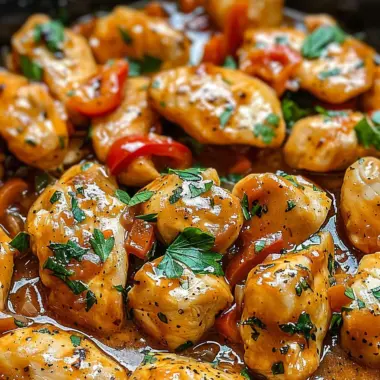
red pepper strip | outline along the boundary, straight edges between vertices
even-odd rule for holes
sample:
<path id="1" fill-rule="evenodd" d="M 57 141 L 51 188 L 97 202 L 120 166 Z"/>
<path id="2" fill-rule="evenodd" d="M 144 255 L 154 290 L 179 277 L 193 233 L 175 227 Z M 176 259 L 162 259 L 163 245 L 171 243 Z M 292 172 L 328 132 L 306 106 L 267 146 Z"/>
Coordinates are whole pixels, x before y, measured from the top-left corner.
<path id="1" fill-rule="evenodd" d="M 235 55 L 238 49 L 243 43 L 244 33 L 248 25 L 248 0 L 240 0 L 236 2 L 229 8 L 224 27 L 224 34 L 225 38 L 226 48 L 227 55 Z"/>
<path id="2" fill-rule="evenodd" d="M 81 86 L 67 102 L 67 107 L 75 110 L 80 113 L 90 117 L 94 117 L 103 115 L 113 111 L 119 106 L 123 98 L 123 87 L 128 75 L 128 63 L 124 60 L 118 60 L 110 64 L 105 64 L 100 70 L 99 74 L 92 78 L 91 78 L 89 82 Z M 96 96 L 90 96 L 93 92 Z"/>
<path id="3" fill-rule="evenodd" d="M 192 162 L 192 154 L 189 148 L 182 144 L 175 141 L 169 137 L 159 136 L 152 134 L 145 136 L 127 136 L 118 140 L 112 145 L 107 158 L 107 164 L 111 171 L 112 175 L 116 175 L 127 168 L 136 158 L 143 156 L 162 156 L 170 158 L 174 161 L 171 166 L 182 169 L 185 168 L 190 167 Z"/>
<path id="4" fill-rule="evenodd" d="M 147 256 L 151 249 L 155 241 L 154 228 L 152 224 L 139 219 L 134 220 L 134 221 L 126 242 L 125 248 L 128 254 L 131 254 L 136 256 L 143 260 L 147 259 Z"/>
<path id="5" fill-rule="evenodd" d="M 248 69 L 249 73 L 253 75 L 258 74 L 265 80 L 271 83 L 279 96 L 284 92 L 287 80 L 293 75 L 301 60 L 300 54 L 289 47 L 284 45 L 276 45 L 266 50 L 261 49 L 251 53 L 249 57 L 252 65 Z M 273 62 L 278 62 L 283 66 L 281 71 L 277 74 L 274 74 L 271 68 Z"/>
<path id="6" fill-rule="evenodd" d="M 245 248 L 243 247 L 242 251 L 236 254 L 227 265 L 226 272 L 226 277 L 232 287 L 246 279 L 249 273 L 254 267 L 263 262 L 268 255 L 279 252 L 280 250 L 284 248 L 284 242 L 281 231 L 262 238 L 265 239 L 265 247 L 260 252 L 256 252 L 255 247 L 256 241 L 251 243 Z"/>
<path id="7" fill-rule="evenodd" d="M 225 311 L 216 319 L 215 323 L 215 327 L 219 333 L 230 341 L 230 342 L 238 344 L 238 343 L 242 343 L 240 332 L 238 326 L 238 322 L 240 318 L 237 312 L 237 306 L 235 302 L 229 309 Z"/>
<path id="8" fill-rule="evenodd" d="M 227 54 L 226 49 L 225 36 L 221 34 L 216 34 L 205 44 L 202 62 L 212 63 L 216 65 L 221 65 L 225 61 Z"/>

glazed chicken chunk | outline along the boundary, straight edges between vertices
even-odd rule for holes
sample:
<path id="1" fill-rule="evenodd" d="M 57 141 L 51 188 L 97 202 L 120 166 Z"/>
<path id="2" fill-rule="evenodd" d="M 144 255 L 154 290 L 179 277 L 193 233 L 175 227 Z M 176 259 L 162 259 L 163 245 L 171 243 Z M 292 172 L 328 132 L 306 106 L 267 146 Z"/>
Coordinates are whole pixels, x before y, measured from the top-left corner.
<path id="1" fill-rule="evenodd" d="M 190 42 L 185 35 L 171 27 L 164 18 L 149 16 L 141 11 L 123 6 L 118 6 L 109 14 L 98 19 L 90 39 L 90 45 L 98 62 L 103 63 L 110 59 L 128 57 L 145 63 L 149 61 L 150 66 L 155 68 L 155 70 L 166 69 L 187 64 L 189 59 L 189 54 Z"/>
<path id="2" fill-rule="evenodd" d="M 7 302 L 8 293 L 10 289 L 13 272 L 14 258 L 14 254 L 16 251 L 9 244 L 11 240 L 4 230 L 0 226 L 0 312 L 5 310 Z"/>
<path id="3" fill-rule="evenodd" d="M 343 103 L 365 92 L 371 88 L 373 82 L 375 66 L 374 61 L 374 50 L 360 41 L 346 35 L 341 29 L 336 26 L 331 25 L 329 26 L 323 25 L 308 36 L 305 40 L 301 50 L 303 57 L 302 63 L 297 71 L 297 75 L 301 88 L 309 92 L 321 100 L 334 104 L 338 104 Z M 324 41 L 322 36 L 327 34 L 326 33 L 334 35 L 333 41 L 322 46 L 320 40 Z M 319 43 L 315 43 L 318 37 Z M 331 39 L 326 39 L 326 41 L 331 41 Z"/>
<path id="4" fill-rule="evenodd" d="M 357 273 L 352 281 L 351 287 L 344 292 L 350 296 L 351 302 L 342 310 L 343 324 L 341 330 L 341 345 L 347 352 L 350 357 L 368 367 L 380 369 L 380 326 L 379 322 L 380 316 L 380 252 L 364 256 L 360 262 Z"/>
<path id="5" fill-rule="evenodd" d="M 49 307 L 60 315 L 79 325 L 106 333 L 119 330 L 124 319 L 123 296 L 114 286 L 125 286 L 128 266 L 127 256 L 124 247 L 124 229 L 119 221 L 126 205 L 115 197 L 116 185 L 113 179 L 109 177 L 101 165 L 87 163 L 71 167 L 56 184 L 46 188 L 30 209 L 26 223 L 27 229 L 31 237 L 31 246 L 39 261 L 39 271 L 42 282 L 50 290 L 49 299 Z"/>
<path id="6" fill-rule="evenodd" d="M 128 379 L 125 370 L 118 364 L 103 353 L 87 338 L 75 332 L 64 331 L 48 324 L 44 325 L 35 325 L 31 327 L 18 329 L 0 337 L 0 373 L 6 379 L 55 380 L 60 379 L 64 380 L 69 379 L 83 380 L 87 379 L 106 380 L 112 379 L 119 380 Z"/>
<path id="7" fill-rule="evenodd" d="M 341 191 L 341 198 L 340 209 L 348 237 L 352 244 L 364 253 L 373 253 L 379 251 L 380 245 L 380 160 L 372 157 L 366 157 L 358 160 L 347 169 Z"/>
<path id="8" fill-rule="evenodd" d="M 233 190 L 233 194 L 242 200 L 242 204 L 245 210 L 245 222 L 243 231 L 248 233 L 252 242 L 281 231 L 285 244 L 288 248 L 293 244 L 300 244 L 311 235 L 319 230 L 325 220 L 331 206 L 331 202 L 326 193 L 302 177 L 289 175 L 279 171 L 278 175 L 270 173 L 248 175 L 236 184 Z"/>
<path id="9" fill-rule="evenodd" d="M 376 110 L 380 110 L 380 66 L 377 66 L 375 70 L 375 74 L 374 81 L 372 88 L 367 92 L 363 94 L 362 101 L 362 105 L 364 110 L 368 112 Z"/>
<path id="10" fill-rule="evenodd" d="M 329 286 L 329 266 L 333 264 L 334 252 L 334 244 L 330 233 L 324 233 L 314 236 L 313 241 L 305 244 L 310 246 L 301 251 L 285 255 L 276 260 L 263 263 L 252 269 L 247 280 L 244 293 L 244 304 L 240 327 L 240 331 L 244 344 L 245 353 L 244 358 L 246 364 L 253 370 L 269 379 L 307 379 L 318 367 L 321 354 L 323 340 L 328 330 L 331 312 L 327 294 Z"/>
<path id="11" fill-rule="evenodd" d="M 195 274 L 189 269 L 185 267 L 182 276 L 174 279 L 165 277 L 158 267 L 162 259 L 160 258 L 145 264 L 136 274 L 134 278 L 136 284 L 128 294 L 128 305 L 133 311 L 133 317 L 140 326 L 164 346 L 172 350 L 177 349 L 186 344 L 195 344 L 214 324 L 216 315 L 230 305 L 233 299 L 230 289 L 224 278 L 206 274 Z"/>
<path id="12" fill-rule="evenodd" d="M 216 368 L 211 364 L 202 362 L 186 357 L 163 353 L 164 354 L 147 354 L 143 362 L 135 371 L 129 380 L 203 380 L 212 380 L 216 379 L 221 380 L 244 380 L 244 377 L 236 373 Z"/>
<path id="13" fill-rule="evenodd" d="M 29 83 L 24 77 L 6 72 L 1 70 L 0 75 L 0 134 L 6 141 L 10 150 L 19 159 L 29 165 L 45 170 L 52 170 L 61 165 L 66 154 L 68 142 L 67 119 L 65 112 L 61 104 L 53 99 L 44 85 L 35 83 Z"/>
<path id="14" fill-rule="evenodd" d="M 221 29 L 225 27 L 228 17 L 232 10 L 234 5 L 245 3 L 247 11 L 247 17 L 248 25 L 253 27 L 280 26 L 283 16 L 283 8 L 284 0 L 248 0 L 239 2 L 235 0 L 205 0 L 205 7 L 208 13 L 217 26 Z"/>
<path id="15" fill-rule="evenodd" d="M 326 172 L 345 169 L 359 158 L 366 155 L 380 155 L 379 151 L 373 148 L 366 148 L 359 142 L 355 128 L 364 117 L 364 115 L 358 112 L 344 111 L 327 111 L 327 115 L 319 115 L 307 117 L 296 122 L 292 129 L 291 134 L 284 147 L 284 157 L 288 165 L 296 169 L 304 169 L 317 172 Z"/>
<path id="16" fill-rule="evenodd" d="M 249 29 L 245 32 L 243 44 L 238 51 L 239 63 L 239 69 L 250 75 L 259 77 L 271 85 L 276 91 L 279 96 L 284 92 L 288 85 L 288 81 L 294 77 L 301 62 L 300 50 L 304 41 L 305 35 L 302 31 L 284 27 L 278 28 L 269 28 Z"/>
<path id="17" fill-rule="evenodd" d="M 195 227 L 209 233 L 215 237 L 214 251 L 224 253 L 238 237 L 243 221 L 239 199 L 228 191 L 220 187 L 220 182 L 217 172 L 213 169 L 204 170 L 198 169 L 189 171 L 175 171 L 171 174 L 160 177 L 144 188 L 142 192 L 152 192 L 150 199 L 141 205 L 141 215 L 157 214 L 157 227 L 159 235 L 166 244 L 170 244 L 177 236 L 181 232 L 188 227 Z"/>
<path id="18" fill-rule="evenodd" d="M 92 120 L 92 140 L 95 152 L 100 161 L 105 162 L 110 149 L 114 142 L 121 138 L 126 136 L 137 135 L 145 136 L 158 125 L 158 115 L 148 106 L 147 99 L 147 89 L 150 82 L 148 78 L 139 77 L 137 78 L 130 78 L 127 82 L 124 92 L 124 99 L 119 107 L 112 113 L 106 116 L 96 118 Z M 150 158 L 145 157 L 139 157 L 127 169 L 119 175 L 120 182 L 128 186 L 143 186 L 158 177 L 159 174 Z"/>
<path id="19" fill-rule="evenodd" d="M 206 64 L 196 67 L 185 67 L 160 73 L 153 77 L 149 93 L 152 104 L 161 115 L 180 126 L 187 133 L 201 143 L 224 145 L 233 144 L 242 144 L 260 147 L 279 147 L 285 138 L 285 126 L 282 116 L 280 103 L 270 87 L 259 80 L 252 78 L 238 71 L 214 66 L 210 64 Z"/>
<path id="20" fill-rule="evenodd" d="M 59 22 L 53 21 L 46 15 L 37 14 L 30 17 L 16 34 L 12 37 L 12 47 L 16 66 L 27 76 L 32 75 L 34 80 L 43 80 L 48 86 L 53 95 L 63 102 L 66 103 L 73 91 L 90 78 L 97 73 L 97 66 L 92 54 L 91 50 L 85 38 L 63 27 Z"/>

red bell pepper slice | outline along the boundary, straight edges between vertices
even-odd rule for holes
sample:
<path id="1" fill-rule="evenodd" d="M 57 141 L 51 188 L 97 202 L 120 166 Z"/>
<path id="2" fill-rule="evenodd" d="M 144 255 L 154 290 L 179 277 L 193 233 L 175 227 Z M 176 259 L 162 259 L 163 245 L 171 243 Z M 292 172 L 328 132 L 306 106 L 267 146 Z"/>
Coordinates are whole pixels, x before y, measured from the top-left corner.
<path id="1" fill-rule="evenodd" d="M 281 251 L 284 247 L 284 241 L 281 231 L 262 238 L 265 239 L 265 247 L 260 252 L 256 252 L 255 245 L 256 241 L 252 242 L 247 246 L 242 248 L 242 251 L 236 254 L 227 265 L 226 272 L 226 277 L 232 287 L 247 278 L 248 275 L 252 268 L 263 262 L 268 255 Z"/>
<path id="2" fill-rule="evenodd" d="M 155 241 L 155 237 L 154 228 L 152 224 L 139 219 L 135 219 L 133 223 L 132 227 L 128 234 L 128 237 L 125 246 L 125 248 L 128 254 L 132 254 L 144 260 L 147 259 L 148 252 L 150 252 Z"/>
<path id="3" fill-rule="evenodd" d="M 225 311 L 216 319 L 215 323 L 215 327 L 218 332 L 223 336 L 229 340 L 230 342 L 238 344 L 238 343 L 242 343 L 242 340 L 238 326 L 239 318 L 240 320 L 240 315 L 238 315 L 236 302 L 229 309 Z"/>
<path id="4" fill-rule="evenodd" d="M 113 111 L 121 104 L 123 97 L 123 87 L 128 75 L 128 63 L 124 60 L 118 60 L 111 63 L 107 63 L 100 69 L 98 74 L 89 80 L 89 82 L 82 85 L 74 94 L 67 102 L 67 107 L 76 110 L 76 111 L 89 117 L 95 117 L 103 115 Z"/>
<path id="5" fill-rule="evenodd" d="M 118 140 L 112 145 L 107 158 L 107 164 L 110 169 L 112 175 L 116 175 L 127 168 L 136 158 L 144 156 L 161 156 L 170 158 L 173 162 L 171 163 L 173 167 L 183 169 L 191 166 L 192 160 L 192 154 L 189 148 L 182 144 L 175 141 L 169 137 L 150 134 L 146 136 L 127 136 Z"/>
<path id="6" fill-rule="evenodd" d="M 203 53 L 202 62 L 211 63 L 217 65 L 221 65 L 225 61 L 227 54 L 225 36 L 222 34 L 216 34 L 205 44 Z"/>

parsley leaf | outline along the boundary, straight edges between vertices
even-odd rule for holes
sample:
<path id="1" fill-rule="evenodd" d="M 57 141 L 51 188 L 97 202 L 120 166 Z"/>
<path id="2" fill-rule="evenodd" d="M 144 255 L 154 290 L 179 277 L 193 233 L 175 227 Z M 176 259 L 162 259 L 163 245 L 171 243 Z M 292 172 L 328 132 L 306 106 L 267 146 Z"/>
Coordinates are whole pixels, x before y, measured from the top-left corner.
<path id="1" fill-rule="evenodd" d="M 371 290 L 372 293 L 375 298 L 380 301 L 380 286 L 378 287 L 377 287 Z"/>
<path id="2" fill-rule="evenodd" d="M 333 25 L 335 26 L 323 26 L 317 29 L 313 32 L 307 36 L 303 43 L 301 50 L 303 57 L 310 59 L 315 59 L 320 57 L 324 52 L 328 45 L 334 42 L 341 44 L 345 41 L 346 35 L 344 31 L 340 27 Z"/>
<path id="3" fill-rule="evenodd" d="M 94 304 L 97 304 L 97 299 L 94 293 L 90 290 L 88 290 L 86 294 L 86 308 L 85 308 L 87 312 L 91 309 Z"/>
<path id="4" fill-rule="evenodd" d="M 284 365 L 282 361 L 278 361 L 280 362 L 274 362 L 271 368 L 273 376 L 274 375 L 283 374 L 285 373 L 284 369 Z"/>
<path id="5" fill-rule="evenodd" d="M 70 338 L 71 342 L 73 346 L 73 347 L 77 347 L 81 345 L 81 337 L 75 335 L 71 335 Z"/>
<path id="6" fill-rule="evenodd" d="M 22 328 L 28 326 L 28 323 L 26 322 L 21 321 L 15 318 L 14 319 L 14 323 L 17 327 Z"/>
<path id="7" fill-rule="evenodd" d="M 282 110 L 286 125 L 288 129 L 291 129 L 296 122 L 301 119 L 309 115 L 313 112 L 309 109 L 301 108 L 295 101 L 288 98 L 284 98 L 282 101 Z"/>
<path id="8" fill-rule="evenodd" d="M 138 60 L 130 58 L 128 58 L 129 66 L 129 75 L 130 77 L 134 77 L 149 73 L 156 72 L 160 70 L 162 64 L 162 60 L 148 55 L 145 55 L 143 59 L 142 60 Z"/>
<path id="9" fill-rule="evenodd" d="M 59 191 L 55 191 L 51 197 L 50 199 L 50 203 L 53 204 L 57 202 L 61 197 L 63 193 Z"/>
<path id="10" fill-rule="evenodd" d="M 355 296 L 354 292 L 352 288 L 347 288 L 344 293 L 346 297 L 350 298 L 351 300 L 355 300 L 356 297 Z"/>
<path id="11" fill-rule="evenodd" d="M 131 198 L 127 192 L 120 189 L 117 189 L 115 193 L 115 196 L 123 203 L 127 205 L 128 205 Z"/>
<path id="12" fill-rule="evenodd" d="M 30 242 L 30 236 L 28 233 L 24 232 L 19 232 L 15 237 L 9 244 L 12 247 L 17 250 L 21 253 L 25 253 L 29 250 Z"/>
<path id="13" fill-rule="evenodd" d="M 156 222 L 157 220 L 157 213 L 150 213 L 152 214 L 139 215 L 135 216 L 136 219 L 145 220 L 143 221 L 150 222 Z"/>
<path id="14" fill-rule="evenodd" d="M 221 114 L 219 118 L 220 126 L 223 129 L 229 121 L 232 116 L 233 111 L 234 109 L 231 105 L 227 105 L 225 109 Z"/>
<path id="15" fill-rule="evenodd" d="M 373 146 L 378 150 L 380 150 L 380 128 L 376 126 L 371 125 L 368 121 L 366 117 L 365 117 L 354 127 L 359 143 L 366 148 Z"/>
<path id="16" fill-rule="evenodd" d="M 251 215 L 249 209 L 249 204 L 248 197 L 246 193 L 245 192 L 241 201 L 241 206 L 244 218 L 246 219 L 244 220 L 249 220 L 251 219 Z"/>
<path id="17" fill-rule="evenodd" d="M 130 34 L 127 30 L 122 28 L 123 27 L 119 27 L 119 32 L 123 41 L 124 42 L 128 45 L 131 45 L 133 42 L 133 40 Z"/>
<path id="18" fill-rule="evenodd" d="M 75 193 L 73 192 L 69 192 L 69 194 L 71 197 L 71 207 L 73 216 L 76 221 L 80 223 L 81 222 L 86 218 L 86 216 L 83 210 L 79 208 L 78 201 L 75 196 Z"/>
<path id="19" fill-rule="evenodd" d="M 304 336 L 307 341 L 311 338 L 312 340 L 316 340 L 315 334 L 311 332 L 316 329 L 313 323 L 311 322 L 310 315 L 305 312 L 302 312 L 299 317 L 297 323 L 290 322 L 279 326 L 281 330 L 292 335 L 296 333 L 304 335 Z"/>
<path id="20" fill-rule="evenodd" d="M 287 173 L 280 170 L 279 169 L 276 173 L 276 175 L 280 176 L 284 178 L 290 182 L 295 186 L 300 189 L 304 190 L 305 188 L 304 186 L 300 185 L 297 181 L 295 176 L 287 174 Z"/>
<path id="21" fill-rule="evenodd" d="M 169 198 L 169 203 L 172 204 L 176 203 L 181 197 L 183 189 L 180 185 L 179 187 L 175 188 L 172 193 L 170 197 Z"/>
<path id="22" fill-rule="evenodd" d="M 183 231 L 167 249 L 165 254 L 162 260 L 158 266 L 159 269 L 163 271 L 168 278 L 178 278 L 182 276 L 184 268 L 183 268 L 182 264 L 186 266 L 196 274 L 213 274 L 217 276 L 223 276 L 223 271 L 220 262 L 222 258 L 222 255 L 209 251 L 213 246 L 215 241 L 215 237 L 197 228 L 189 227 Z"/>
<path id="23" fill-rule="evenodd" d="M 337 333 L 343 322 L 341 313 L 334 312 L 332 315 L 332 316 L 329 328 L 333 333 Z"/>
<path id="24" fill-rule="evenodd" d="M 43 68 L 37 63 L 31 60 L 26 56 L 21 56 L 20 58 L 20 62 L 21 70 L 24 76 L 31 80 L 36 81 L 42 81 L 43 73 Z"/>
<path id="25" fill-rule="evenodd" d="M 190 198 L 194 198 L 199 196 L 204 193 L 208 192 L 212 187 L 213 185 L 213 181 L 208 181 L 210 182 L 201 183 L 200 185 L 202 186 L 196 186 L 192 183 L 189 184 L 189 188 L 191 196 L 190 197 Z"/>
<path id="26" fill-rule="evenodd" d="M 272 127 L 264 124 L 258 124 L 254 125 L 254 129 L 253 132 L 255 137 L 261 137 L 262 141 L 267 145 L 270 144 L 275 136 L 275 133 Z"/>
<path id="27" fill-rule="evenodd" d="M 289 212 L 290 211 L 296 207 L 296 202 L 293 200 L 287 200 L 287 207 L 285 211 L 285 212 Z"/>
<path id="28" fill-rule="evenodd" d="M 247 367 L 246 367 L 242 369 L 240 373 L 241 376 L 248 380 L 251 380 L 251 375 L 250 377 L 249 371 Z"/>
<path id="29" fill-rule="evenodd" d="M 233 185 L 240 181 L 244 176 L 241 174 L 234 173 L 230 173 L 225 176 L 220 177 L 220 181 L 223 182 L 227 184 L 233 184 Z"/>
<path id="30" fill-rule="evenodd" d="M 150 364 L 154 364 L 157 360 L 157 358 L 153 355 L 155 354 L 150 353 L 146 353 L 144 356 L 142 363 L 144 365 Z"/>
<path id="31" fill-rule="evenodd" d="M 330 77 L 337 76 L 341 74 L 341 69 L 339 68 L 332 68 L 334 69 L 323 71 L 322 71 L 318 74 L 318 78 L 322 80 L 324 80 Z"/>
<path id="32" fill-rule="evenodd" d="M 34 39 L 36 43 L 41 43 L 41 42 L 45 43 L 49 51 L 56 53 L 62 51 L 62 44 L 65 38 L 64 33 L 64 26 L 60 21 L 54 20 L 46 23 L 37 25 L 34 30 Z"/>
<path id="33" fill-rule="evenodd" d="M 81 262 L 82 257 L 89 251 L 83 248 L 73 241 L 69 241 L 66 243 L 51 243 L 48 247 L 54 254 L 55 258 L 61 263 L 65 265 L 69 264 L 70 260 L 74 259 Z"/>
<path id="34" fill-rule="evenodd" d="M 233 69 L 237 69 L 237 64 L 235 60 L 232 56 L 227 56 L 223 64 L 223 67 Z"/>
<path id="35" fill-rule="evenodd" d="M 255 251 L 257 253 L 261 252 L 265 247 L 266 245 L 266 239 L 264 238 L 262 239 L 260 239 L 256 241 L 254 245 Z"/>
<path id="36" fill-rule="evenodd" d="M 190 168 L 182 170 L 170 169 L 168 171 L 169 174 L 175 174 L 180 177 L 183 181 L 201 181 L 203 177 L 199 174 L 206 170 L 204 169 L 194 167 L 196 168 Z"/>
<path id="37" fill-rule="evenodd" d="M 131 198 L 128 204 L 130 206 L 134 206 L 138 204 L 143 203 L 147 201 L 155 194 L 153 191 L 145 190 L 137 193 Z"/>
<path id="38" fill-rule="evenodd" d="M 103 234 L 100 230 L 95 228 L 93 234 L 93 238 L 90 239 L 90 243 L 94 251 L 100 258 L 102 262 L 105 262 L 109 256 L 112 251 L 115 241 L 115 239 L 112 235 L 110 238 L 106 239 Z"/>

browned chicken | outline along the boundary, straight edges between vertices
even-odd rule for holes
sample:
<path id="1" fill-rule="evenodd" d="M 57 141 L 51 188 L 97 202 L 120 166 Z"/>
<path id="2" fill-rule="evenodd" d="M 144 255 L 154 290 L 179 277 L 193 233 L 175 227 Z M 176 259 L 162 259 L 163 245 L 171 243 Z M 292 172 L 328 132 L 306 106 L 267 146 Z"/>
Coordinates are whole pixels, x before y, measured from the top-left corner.
<path id="1" fill-rule="evenodd" d="M 380 369 L 380 326 L 379 322 L 380 318 L 380 253 L 378 252 L 363 257 L 359 264 L 358 271 L 351 283 L 351 287 L 347 289 L 345 293 L 352 300 L 342 309 L 343 324 L 341 330 L 341 344 L 351 358 L 368 367 Z"/>
<path id="2" fill-rule="evenodd" d="M 191 358 L 164 353 L 160 354 L 147 354 L 143 362 L 135 371 L 130 379 L 131 380 L 217 380 L 244 380 L 245 378 L 239 374 L 217 368 L 209 363 L 197 361 Z"/>
<path id="3" fill-rule="evenodd" d="M 340 209 L 348 237 L 352 244 L 364 253 L 373 253 L 379 251 L 380 247 L 380 181 L 380 160 L 372 157 L 366 157 L 358 160 L 347 169 L 341 191 L 341 198 Z"/>
<path id="4" fill-rule="evenodd" d="M 285 138 L 285 126 L 282 116 L 280 103 L 271 88 L 259 80 L 250 77 L 238 71 L 219 67 L 208 64 L 195 67 L 184 67 L 160 73 L 153 77 L 149 93 L 152 104 L 161 115 L 173 122 L 177 123 L 187 133 L 201 143 L 224 145 L 233 144 L 243 144 L 260 147 L 279 147 Z"/>
<path id="5" fill-rule="evenodd" d="M 147 60 L 155 64 L 157 70 L 170 68 L 187 64 L 189 59 L 189 54 L 190 42 L 184 34 L 172 28 L 164 18 L 149 16 L 141 11 L 123 6 L 118 6 L 109 14 L 98 19 L 90 39 L 90 45 L 98 62 L 103 63 L 110 59 L 128 57 L 142 61 Z"/>
<path id="6" fill-rule="evenodd" d="M 12 48 L 17 67 L 27 75 L 32 69 L 36 80 L 40 78 L 48 85 L 51 92 L 60 100 L 65 103 L 71 95 L 71 94 L 80 84 L 85 82 L 97 73 L 97 66 L 92 54 L 91 50 L 85 38 L 80 35 L 73 32 L 69 29 L 64 29 L 60 23 L 58 26 L 56 21 L 52 21 L 48 16 L 40 14 L 36 14 L 29 17 L 25 23 L 12 38 Z M 54 34 L 54 38 L 58 43 L 53 44 L 49 42 L 48 33 Z M 37 32 L 40 37 L 36 38 Z"/>
<path id="7" fill-rule="evenodd" d="M 296 380 L 307 379 L 318 367 L 322 350 L 323 340 L 328 330 L 331 312 L 327 294 L 329 286 L 329 266 L 333 263 L 334 253 L 334 243 L 330 233 L 323 233 L 315 236 L 319 241 L 309 242 L 310 246 L 299 252 L 287 254 L 276 260 L 266 262 L 252 269 L 248 277 L 244 292 L 244 304 L 240 327 L 240 332 L 243 339 L 245 352 L 244 359 L 246 364 L 253 370 L 269 379 Z"/>
<path id="8" fill-rule="evenodd" d="M 232 0 L 205 0 L 205 7 L 209 15 L 219 28 L 222 29 L 226 23 L 226 20 L 231 11 L 232 6 L 238 3 L 248 3 L 248 25 L 254 27 L 276 26 L 280 25 L 283 17 L 283 8 L 284 0 L 250 0 L 240 1 Z"/>
<path id="9" fill-rule="evenodd" d="M 372 88 L 362 96 L 362 105 L 365 111 L 369 112 L 372 111 L 376 110 L 380 110 L 380 66 L 377 66 L 375 70 L 375 74 L 374 81 Z"/>
<path id="10" fill-rule="evenodd" d="M 241 199 L 246 210 L 246 221 L 243 228 L 248 229 L 252 242 L 272 234 L 280 231 L 287 248 L 293 244 L 300 244 L 319 229 L 324 222 L 331 206 L 331 201 L 325 192 L 300 176 L 292 176 L 282 172 L 278 175 L 270 173 L 252 174 L 244 178 L 236 184 L 233 190 L 233 194 Z"/>
<path id="11" fill-rule="evenodd" d="M 124 229 L 120 222 L 120 217 L 126 206 L 114 196 L 117 187 L 113 179 L 109 177 L 101 165 L 87 163 L 71 167 L 56 184 L 46 188 L 30 209 L 26 224 L 31 240 L 32 249 L 39 259 L 40 276 L 43 283 L 50 290 L 49 299 L 49 307 L 60 315 L 79 325 L 105 333 L 109 333 L 120 329 L 124 320 L 123 296 L 114 286 L 125 286 L 128 266 L 128 261 L 124 246 Z"/>
<path id="12" fill-rule="evenodd" d="M 160 177 L 145 187 L 142 191 L 150 191 L 154 193 L 150 199 L 141 205 L 141 214 L 157 214 L 157 227 L 159 235 L 166 244 L 170 244 L 186 227 L 195 227 L 209 233 L 215 237 L 214 251 L 224 253 L 238 237 L 243 221 L 243 216 L 238 198 L 226 190 L 220 187 L 220 182 L 217 172 L 213 169 L 208 169 L 204 171 L 200 170 L 194 176 L 188 177 L 180 171 L 175 174 L 171 174 Z"/>
<path id="13" fill-rule="evenodd" d="M 125 369 L 103 353 L 98 347 L 87 338 L 76 332 L 63 331 L 54 326 L 45 324 L 15 330 L 5 335 L 0 338 L 0 373 L 2 379 L 59 380 L 67 380 L 71 379 L 82 380 L 88 379 L 105 380 L 127 380 L 127 375 Z"/>
<path id="14" fill-rule="evenodd" d="M 147 99 L 147 89 L 150 83 L 148 78 L 139 77 L 129 79 L 125 87 L 125 92 L 124 99 L 120 106 L 114 112 L 107 116 L 99 117 L 92 120 L 92 140 L 95 151 L 99 160 L 105 162 L 109 151 L 113 143 L 119 139 L 126 136 L 137 135 L 145 136 L 158 125 L 158 115 L 148 106 Z M 143 186 L 153 180 L 160 175 L 150 158 L 142 157 L 135 160 L 127 169 L 119 175 L 120 182 L 129 186 Z"/>
<path id="15" fill-rule="evenodd" d="M 366 148 L 359 143 L 355 130 L 355 126 L 363 119 L 364 115 L 358 112 L 344 111 L 339 111 L 330 115 L 320 115 L 312 116 L 299 120 L 292 128 L 291 134 L 284 147 L 284 157 L 288 165 L 296 169 L 304 169 L 317 172 L 326 172 L 345 169 L 356 160 L 360 157 L 367 155 L 379 156 L 380 152 L 373 148 Z"/>
<path id="16" fill-rule="evenodd" d="M 11 152 L 22 161 L 32 166 L 45 170 L 55 169 L 61 165 L 66 154 L 68 142 L 67 117 L 62 105 L 53 99 L 44 85 L 29 83 L 24 77 L 0 70 L 0 134 L 6 141 Z"/>
<path id="17" fill-rule="evenodd" d="M 14 258 L 14 253 L 16 252 L 9 244 L 11 240 L 7 234 L 0 225 L 0 312 L 5 310 L 6 307 L 8 294 L 10 289 L 13 272 Z"/>
<path id="18" fill-rule="evenodd" d="M 133 311 L 133 317 L 140 326 L 164 346 L 172 350 L 177 349 L 186 344 L 195 344 L 214 324 L 216 314 L 225 309 L 232 303 L 233 299 L 230 289 L 224 278 L 206 274 L 197 275 L 184 266 L 183 275 L 179 278 L 173 279 L 165 277 L 157 267 L 162 259 L 160 258 L 145 264 L 136 274 L 134 278 L 136 283 L 128 294 L 128 305 Z"/>

